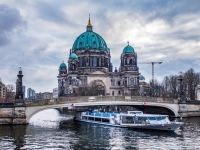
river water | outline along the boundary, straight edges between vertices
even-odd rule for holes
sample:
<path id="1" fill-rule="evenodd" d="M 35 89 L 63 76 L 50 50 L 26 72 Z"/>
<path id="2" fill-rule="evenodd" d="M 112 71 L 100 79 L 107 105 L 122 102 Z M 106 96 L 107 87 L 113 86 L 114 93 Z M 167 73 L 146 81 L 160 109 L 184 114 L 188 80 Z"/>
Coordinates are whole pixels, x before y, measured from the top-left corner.
<path id="1" fill-rule="evenodd" d="M 53 109 L 49 109 L 41 112 L 35 115 L 30 121 L 30 125 L 0 125 L 0 150 L 25 149 L 42 149 L 59 150 L 63 149 L 68 150 L 109 150 L 121 150 L 125 149 L 130 150 L 138 149 L 153 150 L 196 150 L 200 149 L 200 117 L 187 118 L 183 118 L 184 125 L 179 128 L 176 132 L 151 131 L 145 130 L 137 130 L 122 128 L 99 125 L 86 123 L 77 122 L 73 122 L 63 126 L 61 126 L 59 122 L 68 119 L 72 117 L 69 115 L 64 115 L 60 114 L 57 110 Z"/>

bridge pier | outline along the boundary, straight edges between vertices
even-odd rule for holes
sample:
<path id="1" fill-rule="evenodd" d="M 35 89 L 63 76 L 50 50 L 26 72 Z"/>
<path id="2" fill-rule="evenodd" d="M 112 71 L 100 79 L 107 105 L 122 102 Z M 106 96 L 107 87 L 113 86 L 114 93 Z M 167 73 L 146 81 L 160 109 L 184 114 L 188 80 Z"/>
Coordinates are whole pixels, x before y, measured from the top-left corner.
<path id="1" fill-rule="evenodd" d="M 21 124 L 27 124 L 26 120 L 26 116 L 25 113 L 26 107 L 13 107 L 11 108 L 0 108 L 0 124 L 16 124 L 14 125 Z"/>

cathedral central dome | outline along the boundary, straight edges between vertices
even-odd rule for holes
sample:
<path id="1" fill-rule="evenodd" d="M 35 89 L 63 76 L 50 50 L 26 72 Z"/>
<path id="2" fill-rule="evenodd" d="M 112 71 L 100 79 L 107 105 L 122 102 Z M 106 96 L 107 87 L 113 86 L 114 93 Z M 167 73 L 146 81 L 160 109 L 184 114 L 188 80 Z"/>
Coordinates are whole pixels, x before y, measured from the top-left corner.
<path id="1" fill-rule="evenodd" d="M 78 36 L 73 45 L 72 50 L 76 51 L 77 50 L 86 50 L 95 49 L 104 51 L 108 51 L 107 45 L 104 39 L 98 34 L 94 32 L 93 33 L 91 22 L 90 24 L 90 19 L 89 19 L 86 32 L 83 33 L 79 36 Z"/>

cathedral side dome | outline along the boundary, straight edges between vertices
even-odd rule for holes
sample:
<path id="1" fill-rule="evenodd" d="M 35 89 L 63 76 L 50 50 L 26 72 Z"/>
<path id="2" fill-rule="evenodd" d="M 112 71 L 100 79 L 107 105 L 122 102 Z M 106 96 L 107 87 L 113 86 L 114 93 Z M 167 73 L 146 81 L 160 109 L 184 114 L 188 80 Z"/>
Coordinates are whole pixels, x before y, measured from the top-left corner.
<path id="1" fill-rule="evenodd" d="M 72 54 L 68 57 L 71 59 L 77 59 L 79 57 L 74 53 L 70 53 Z"/>
<path id="2" fill-rule="evenodd" d="M 134 53 L 135 52 L 133 47 L 129 45 L 128 45 L 123 49 L 123 53 Z"/>
<path id="3" fill-rule="evenodd" d="M 145 80 L 145 77 L 143 75 L 139 75 L 139 79 L 140 81 Z"/>
<path id="4" fill-rule="evenodd" d="M 60 65 L 60 68 L 66 67 L 66 65 L 63 61 Z"/>
<path id="5" fill-rule="evenodd" d="M 86 32 L 83 33 L 79 36 L 78 36 L 73 45 L 72 49 L 73 51 L 80 50 L 86 50 L 95 49 L 105 51 L 109 51 L 109 50 L 105 41 L 100 35 L 94 32 L 93 31 L 92 26 L 89 18 L 88 24 L 86 28 Z"/>

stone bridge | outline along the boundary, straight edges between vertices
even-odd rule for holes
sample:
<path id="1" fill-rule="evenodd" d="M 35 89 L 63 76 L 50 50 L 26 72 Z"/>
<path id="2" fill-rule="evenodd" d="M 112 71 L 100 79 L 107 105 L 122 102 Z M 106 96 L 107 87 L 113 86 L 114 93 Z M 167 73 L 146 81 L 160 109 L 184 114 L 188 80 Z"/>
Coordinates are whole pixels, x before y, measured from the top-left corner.
<path id="1" fill-rule="evenodd" d="M 66 107 L 70 110 L 71 109 L 75 109 L 87 107 L 107 107 L 118 106 L 116 107 L 125 106 L 131 106 L 137 109 L 144 111 L 145 113 L 168 114 L 169 116 L 176 117 L 200 116 L 200 103 L 196 101 L 192 103 L 185 102 L 180 104 L 177 99 L 171 99 L 151 97 L 143 97 L 135 96 L 131 97 L 117 96 L 104 96 L 90 97 L 84 96 L 86 97 L 69 97 L 53 99 L 37 100 L 28 100 L 24 101 L 24 104 L 16 103 L 15 105 L 11 106 L 0 105 L 0 124 L 28 124 L 31 118 L 37 113 L 46 109 L 55 108 L 61 108 Z M 73 108 L 72 104 L 75 106 Z"/>

